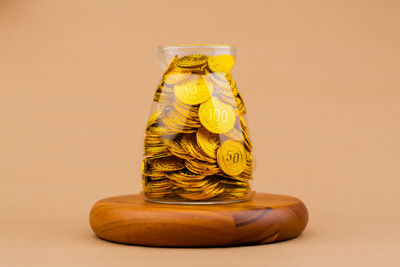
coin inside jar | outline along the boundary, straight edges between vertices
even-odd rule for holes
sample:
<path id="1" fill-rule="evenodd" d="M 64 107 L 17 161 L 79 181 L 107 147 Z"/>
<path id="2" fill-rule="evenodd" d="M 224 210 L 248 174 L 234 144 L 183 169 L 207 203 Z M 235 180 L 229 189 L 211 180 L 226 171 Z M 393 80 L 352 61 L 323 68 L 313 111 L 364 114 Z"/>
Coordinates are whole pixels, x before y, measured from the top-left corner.
<path id="1" fill-rule="evenodd" d="M 207 56 L 203 55 L 188 55 L 180 58 L 176 61 L 177 66 L 184 68 L 197 68 L 203 65 L 207 62 Z"/>
<path id="2" fill-rule="evenodd" d="M 218 164 L 221 169 L 225 174 L 233 176 L 238 175 L 243 172 L 246 167 L 247 159 L 246 152 L 242 144 L 236 141 L 228 140 L 221 145 L 217 152 L 217 158 Z"/>
<path id="3" fill-rule="evenodd" d="M 197 105 L 204 102 L 212 95 L 214 88 L 212 83 L 207 81 L 202 75 L 191 75 L 191 77 L 183 82 L 179 83 L 174 86 L 174 92 L 177 99 L 183 103 L 189 105 Z"/>
<path id="4" fill-rule="evenodd" d="M 220 55 L 218 56 L 212 56 L 208 57 L 208 65 L 211 71 L 215 73 L 223 72 L 228 73 L 226 72 L 230 72 L 234 65 L 234 59 L 232 55 Z"/>
<path id="5" fill-rule="evenodd" d="M 220 101 L 218 98 L 212 97 L 204 103 L 200 105 L 199 112 L 199 118 L 201 123 L 205 128 L 211 132 L 216 133 L 224 133 L 230 131 L 233 127 L 235 123 L 236 117 L 235 112 L 231 106 Z"/>

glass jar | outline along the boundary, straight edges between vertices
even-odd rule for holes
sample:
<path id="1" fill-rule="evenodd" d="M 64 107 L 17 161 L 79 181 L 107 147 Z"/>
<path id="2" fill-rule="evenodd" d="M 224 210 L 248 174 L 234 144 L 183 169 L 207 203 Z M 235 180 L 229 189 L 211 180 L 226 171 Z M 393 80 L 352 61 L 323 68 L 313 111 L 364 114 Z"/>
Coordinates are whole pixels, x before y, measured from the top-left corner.
<path id="1" fill-rule="evenodd" d="M 165 71 L 156 90 L 150 115 L 146 128 L 146 133 L 144 145 L 144 157 L 142 165 L 142 177 L 145 199 L 152 202 L 176 204 L 213 204 L 238 202 L 250 199 L 252 194 L 250 186 L 253 170 L 252 144 L 249 137 L 245 116 L 246 108 L 231 73 L 235 61 L 236 51 L 235 47 L 222 45 L 179 45 L 159 47 L 157 53 Z"/>

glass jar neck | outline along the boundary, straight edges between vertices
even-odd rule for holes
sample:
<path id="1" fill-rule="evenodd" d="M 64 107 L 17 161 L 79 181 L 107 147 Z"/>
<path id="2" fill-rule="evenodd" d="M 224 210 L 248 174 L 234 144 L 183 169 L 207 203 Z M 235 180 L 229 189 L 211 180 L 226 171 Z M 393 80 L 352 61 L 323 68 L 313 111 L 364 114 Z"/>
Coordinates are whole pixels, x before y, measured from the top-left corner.
<path id="1" fill-rule="evenodd" d="M 212 45 L 196 44 L 191 45 L 180 45 L 162 46 L 158 47 L 157 51 L 158 57 L 164 69 L 169 63 L 173 57 L 177 56 L 179 57 L 187 55 L 199 54 L 209 56 L 227 55 L 231 55 L 236 59 L 236 46 L 220 45 Z"/>

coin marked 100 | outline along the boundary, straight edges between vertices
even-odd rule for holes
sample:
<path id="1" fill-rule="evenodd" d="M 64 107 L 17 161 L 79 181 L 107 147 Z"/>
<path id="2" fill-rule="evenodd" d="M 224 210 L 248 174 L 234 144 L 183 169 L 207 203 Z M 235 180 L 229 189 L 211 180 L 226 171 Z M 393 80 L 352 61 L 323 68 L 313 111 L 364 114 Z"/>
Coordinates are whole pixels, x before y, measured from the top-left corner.
<path id="1" fill-rule="evenodd" d="M 222 102 L 216 97 L 213 97 L 200 105 L 199 112 L 199 118 L 201 123 L 205 128 L 211 132 L 216 133 L 223 133 L 227 132 L 233 128 L 235 123 L 236 117 L 235 113 L 232 107 Z"/>
<path id="2" fill-rule="evenodd" d="M 229 122 L 228 121 L 228 112 L 226 110 L 222 110 L 222 111 L 216 108 L 213 113 L 211 109 L 207 110 L 209 111 L 209 118 L 210 120 L 221 121 L 223 123 Z"/>

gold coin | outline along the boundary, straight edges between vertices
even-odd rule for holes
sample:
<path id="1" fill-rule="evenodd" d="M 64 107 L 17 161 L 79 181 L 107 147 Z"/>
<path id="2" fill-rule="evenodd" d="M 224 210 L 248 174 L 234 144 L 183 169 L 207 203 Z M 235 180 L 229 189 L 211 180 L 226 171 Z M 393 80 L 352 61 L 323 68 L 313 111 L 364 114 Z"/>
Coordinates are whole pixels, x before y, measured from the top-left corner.
<path id="1" fill-rule="evenodd" d="M 170 72 L 175 68 L 176 62 L 178 58 L 178 56 L 175 56 L 170 62 L 167 67 L 164 73 L 164 75 L 169 73 Z"/>
<path id="2" fill-rule="evenodd" d="M 183 160 L 175 156 L 168 156 L 170 157 L 166 157 L 155 159 L 153 163 L 155 168 L 162 171 L 174 171 L 183 169 L 185 166 L 185 164 Z"/>
<path id="3" fill-rule="evenodd" d="M 239 92 L 235 97 L 235 98 L 237 105 L 238 111 L 238 115 L 242 116 L 246 115 L 246 108 L 244 104 L 243 100 Z"/>
<path id="4" fill-rule="evenodd" d="M 168 149 L 168 148 L 163 142 L 162 138 L 162 134 L 165 130 L 165 128 L 156 126 L 151 126 L 146 130 L 146 134 L 145 138 L 144 147 L 145 152 L 144 156 L 148 156 L 154 158 L 163 157 L 171 155 L 171 153 Z"/>
<path id="5" fill-rule="evenodd" d="M 168 148 L 171 153 L 176 156 L 183 159 L 189 159 L 193 158 L 185 149 L 182 145 L 181 142 L 181 138 L 179 137 L 180 138 L 171 139 L 167 139 L 165 140 L 165 144 Z"/>
<path id="6" fill-rule="evenodd" d="M 234 59 L 232 55 L 220 55 L 218 56 L 209 56 L 207 61 L 209 67 L 212 72 L 217 73 L 222 72 L 226 72 L 224 73 L 230 72 L 234 65 Z"/>
<path id="7" fill-rule="evenodd" d="M 197 109 L 184 109 L 186 108 L 179 105 L 175 105 L 174 103 L 174 107 L 169 110 L 165 115 L 162 120 L 163 123 L 168 130 L 169 133 L 188 133 L 195 132 L 197 128 L 201 126 L 200 122 L 197 116 Z"/>
<path id="8" fill-rule="evenodd" d="M 197 130 L 196 136 L 197 142 L 197 143 L 200 148 L 207 156 L 211 158 L 216 159 L 217 150 L 220 145 L 220 139 L 218 134 L 216 134 L 209 132 L 206 128 L 202 127 Z"/>
<path id="9" fill-rule="evenodd" d="M 198 116 L 198 106 L 193 106 L 184 104 L 178 100 L 176 100 L 173 105 L 173 107 L 177 113 L 184 117 L 184 120 L 187 122 L 184 124 L 187 124 L 194 127 L 196 127 L 191 124 L 198 125 L 200 125 L 200 122 Z"/>
<path id="10" fill-rule="evenodd" d="M 247 155 L 245 149 L 241 143 L 230 140 L 228 140 L 221 145 L 217 152 L 217 159 L 219 166 L 224 173 L 228 175 L 232 175 L 233 176 L 238 175 L 243 172 L 246 167 L 247 161 Z"/>
<path id="11" fill-rule="evenodd" d="M 187 70 L 179 68 L 175 68 L 171 70 L 166 74 L 165 73 L 164 79 L 167 84 L 175 84 L 184 80 L 188 77 L 190 76 L 191 72 L 190 70 Z"/>
<path id="12" fill-rule="evenodd" d="M 172 182 L 168 179 L 161 179 L 163 180 L 152 181 L 148 181 L 144 186 L 144 191 L 146 196 L 152 198 L 161 198 L 173 192 L 173 186 Z"/>
<path id="13" fill-rule="evenodd" d="M 241 127 L 243 131 L 244 139 L 244 143 L 245 147 L 249 152 L 252 151 L 252 147 L 253 147 L 251 140 L 250 140 L 248 132 L 246 123 L 243 117 L 242 116 L 238 117 L 240 118 Z"/>
<path id="14" fill-rule="evenodd" d="M 197 182 L 199 182 L 203 180 L 206 176 L 207 175 L 201 174 L 197 174 L 190 171 L 186 169 L 184 169 L 174 172 L 165 172 L 165 176 L 170 179 L 178 183 L 180 183 L 183 185 L 191 185 Z"/>
<path id="15" fill-rule="evenodd" d="M 216 133 L 224 133 L 230 131 L 234 126 L 236 118 L 235 112 L 232 107 L 222 102 L 218 98 L 212 97 L 204 103 L 200 105 L 199 112 L 199 118 L 201 123 L 205 128 L 211 132 Z"/>
<path id="16" fill-rule="evenodd" d="M 154 102 L 159 102 L 157 103 L 163 104 L 171 102 L 173 99 L 173 86 L 171 89 L 171 85 L 167 85 L 163 80 L 157 88 L 153 99 Z"/>
<path id="17" fill-rule="evenodd" d="M 242 187 L 246 188 L 249 187 L 249 183 L 248 181 L 244 182 L 230 179 L 222 179 L 221 178 L 220 183 L 230 185 L 237 186 L 239 188 L 244 188 Z"/>
<path id="18" fill-rule="evenodd" d="M 199 55 L 193 54 L 195 55 L 190 55 L 184 56 L 180 58 L 176 61 L 176 65 L 183 68 L 197 68 L 204 65 L 207 61 L 207 56 L 203 55 Z"/>
<path id="19" fill-rule="evenodd" d="M 216 159 L 210 158 L 206 155 L 204 153 L 200 148 L 197 143 L 196 138 L 196 134 L 186 134 L 182 136 L 181 143 L 182 147 L 194 158 L 204 161 L 212 163 L 216 163 Z"/>
<path id="20" fill-rule="evenodd" d="M 225 198 L 236 199 L 243 199 L 247 197 L 248 197 L 251 192 L 250 187 L 238 188 L 234 186 L 234 187 L 227 185 L 225 185 L 223 197 Z"/>
<path id="21" fill-rule="evenodd" d="M 211 163 L 203 161 L 201 161 L 197 159 L 192 159 L 190 160 L 186 160 L 185 163 L 185 167 L 193 173 L 210 175 L 218 173 L 221 170 L 217 167 L 219 166 L 215 163 Z"/>
<path id="22" fill-rule="evenodd" d="M 220 185 L 218 179 L 213 179 L 211 176 L 211 179 L 207 179 L 205 184 L 202 184 L 201 187 L 184 187 L 176 191 L 178 195 L 185 199 L 194 200 L 200 200 L 209 199 L 214 197 L 222 193 L 224 189 L 224 187 Z"/>
<path id="23" fill-rule="evenodd" d="M 214 88 L 211 82 L 204 79 L 202 75 L 193 75 L 190 79 L 184 81 L 174 86 L 174 93 L 178 100 L 185 104 L 190 105 L 197 105 L 202 103 L 208 99 L 212 95 Z"/>
<path id="24" fill-rule="evenodd" d="M 161 122 L 165 127 L 167 131 L 163 135 L 172 135 L 180 133 L 191 133 L 196 132 L 197 128 L 202 127 L 198 117 L 198 106 L 194 106 L 183 104 L 180 100 L 175 99 L 173 103 L 170 103 L 165 109 L 167 110 L 163 114 Z"/>
<path id="25" fill-rule="evenodd" d="M 153 181 L 149 181 L 147 185 L 147 187 L 148 191 L 157 192 L 165 191 L 171 188 L 172 186 L 172 184 L 170 180 L 166 179 L 162 179 L 162 180 Z"/>
<path id="26" fill-rule="evenodd" d="M 240 116 L 239 118 L 240 120 L 241 126 L 244 132 L 245 132 L 249 131 L 247 129 L 247 125 L 245 120 L 244 117 Z"/>
<path id="27" fill-rule="evenodd" d="M 152 126 L 155 125 L 156 127 L 157 121 L 158 119 L 163 110 L 164 109 L 159 109 L 161 110 L 158 110 L 150 116 L 150 117 L 146 126 L 146 130 L 147 129 Z"/>

